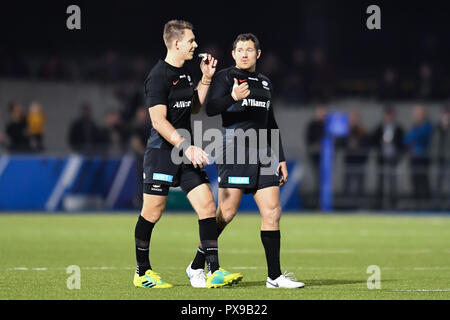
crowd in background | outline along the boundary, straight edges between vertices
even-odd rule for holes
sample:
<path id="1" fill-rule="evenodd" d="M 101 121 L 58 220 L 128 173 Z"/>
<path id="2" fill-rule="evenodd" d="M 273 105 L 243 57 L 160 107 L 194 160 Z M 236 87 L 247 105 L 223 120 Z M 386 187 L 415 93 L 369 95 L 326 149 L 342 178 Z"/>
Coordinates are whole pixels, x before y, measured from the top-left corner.
<path id="1" fill-rule="evenodd" d="M 6 146 L 9 151 L 13 153 L 18 153 L 39 152 L 44 150 L 43 138 L 45 126 L 46 118 L 41 106 L 38 102 L 32 102 L 29 106 L 27 111 L 19 102 L 11 102 L 8 107 L 9 120 L 6 124 L 4 133 L 0 132 L 0 144 Z"/>
<path id="2" fill-rule="evenodd" d="M 450 106 L 444 107 L 437 122 L 433 123 L 427 115 L 426 108 L 419 104 L 410 109 L 413 122 L 412 128 L 403 128 L 397 120 L 395 108 L 387 106 L 382 119 L 371 132 L 361 123 L 359 110 L 349 111 L 349 134 L 344 138 L 337 138 L 335 142 L 336 150 L 343 153 L 343 198 L 352 200 L 352 205 L 365 202 L 367 196 L 365 192 L 367 167 L 370 152 L 375 150 L 377 170 L 376 207 L 395 208 L 398 197 L 398 176 L 397 167 L 403 158 L 408 162 L 410 175 L 409 180 L 412 187 L 412 197 L 417 200 L 426 201 L 433 199 L 439 203 L 446 198 L 445 185 L 450 183 Z M 73 152 L 85 155 L 120 156 L 128 152 L 133 152 L 141 166 L 150 126 L 147 109 L 142 105 L 131 109 L 127 108 L 120 110 L 109 110 L 105 113 L 102 123 L 98 123 L 92 115 L 92 106 L 87 102 L 80 106 L 79 114 L 69 125 L 66 138 L 68 144 Z M 37 102 L 31 102 L 27 109 L 18 102 L 11 102 L 8 109 L 9 117 L 4 133 L 0 133 L 0 142 L 12 153 L 33 153 L 45 151 L 44 141 L 46 116 L 42 106 Z M 328 111 L 326 105 L 318 105 L 314 116 L 305 129 L 305 144 L 307 148 L 308 157 L 317 187 L 320 182 L 320 158 L 322 149 L 321 145 L 324 134 L 325 121 Z M 436 164 L 437 172 L 436 179 L 430 179 L 430 166 Z M 431 186 L 431 180 L 435 181 L 435 185 Z"/>
<path id="3" fill-rule="evenodd" d="M 309 48 L 296 47 L 284 55 L 272 50 L 264 51 L 258 64 L 258 71 L 268 76 L 274 85 L 276 96 L 284 105 L 291 106 L 301 103 L 313 103 L 347 95 L 373 97 L 383 101 L 392 101 L 402 99 L 436 100 L 448 98 L 450 87 L 450 75 L 444 73 L 433 51 L 422 54 L 405 66 L 393 66 L 358 68 L 351 65 L 342 65 L 332 60 L 324 49 L 319 47 Z M 151 67 L 159 58 L 151 55 L 138 55 L 122 54 L 117 51 L 109 50 L 100 55 L 88 56 L 54 54 L 43 56 L 34 56 L 30 60 L 13 51 L 0 48 L 0 77 L 49 81 L 116 83 L 132 83 L 139 89 Z M 224 54 L 217 46 L 210 44 L 201 49 L 209 52 L 219 59 L 219 68 L 224 68 L 232 64 L 231 56 Z M 198 70 L 191 65 L 194 76 Z"/>
<path id="4" fill-rule="evenodd" d="M 149 130 L 149 119 L 143 104 L 143 82 L 149 71 L 158 58 L 140 55 L 128 55 L 112 50 L 98 56 L 60 55 L 35 56 L 31 59 L 5 48 L 0 48 L 0 78 L 77 83 L 115 84 L 115 93 L 122 106 L 121 110 L 110 110 L 104 114 L 102 123 L 97 123 L 92 114 L 92 107 L 88 101 L 80 107 L 79 116 L 73 120 L 68 129 L 66 139 L 71 151 L 88 155 L 116 156 L 131 151 L 137 156 L 140 166 Z M 277 51 L 264 51 L 256 69 L 271 78 L 279 105 L 289 107 L 312 106 L 345 96 L 373 98 L 388 105 L 398 100 L 415 101 L 442 101 L 449 98 L 450 86 L 449 74 L 439 68 L 435 47 L 428 46 L 414 63 L 396 67 L 386 66 L 382 68 L 360 68 L 357 72 L 337 68 L 335 63 L 323 48 L 308 48 L 296 47 L 283 56 Z M 378 181 L 377 194 L 378 206 L 395 207 L 397 196 L 397 180 L 396 169 L 400 160 L 407 155 L 411 174 L 412 196 L 417 199 L 430 199 L 434 190 L 434 197 L 445 197 L 443 186 L 449 179 L 450 148 L 449 109 L 444 109 L 438 123 L 431 123 L 424 108 L 419 106 L 412 109 L 414 124 L 413 128 L 403 128 L 397 123 L 395 109 L 387 108 L 383 120 L 372 133 L 361 124 L 358 111 L 351 111 L 350 116 L 351 129 L 348 137 L 336 141 L 337 150 L 344 152 L 345 172 L 343 178 L 344 197 L 354 199 L 365 199 L 366 168 L 370 149 L 377 151 Z M 4 130 L 0 131 L 0 146 L 12 152 L 22 153 L 45 152 L 45 109 L 37 101 L 25 106 L 18 102 L 11 102 L 8 106 L 9 119 L 5 121 Z M 305 134 L 309 155 L 317 184 L 320 179 L 320 144 L 323 133 L 323 122 L 327 113 L 326 108 L 319 107 Z M 223 63 L 219 67 L 226 67 L 233 62 L 215 44 L 200 48 L 211 53 Z M 438 173 L 436 187 L 430 187 L 429 170 L 431 162 L 437 163 Z M 191 65 L 194 76 L 199 70 Z"/>
<path id="5" fill-rule="evenodd" d="M 359 111 L 353 109 L 349 114 L 349 134 L 343 138 L 336 138 L 335 143 L 337 151 L 343 154 L 344 171 L 343 178 L 343 199 L 351 199 L 352 206 L 364 207 L 363 203 L 367 200 L 365 191 L 368 160 L 371 150 L 376 151 L 377 178 L 376 199 L 375 208 L 396 208 L 398 196 L 398 174 L 397 169 L 400 161 L 406 157 L 409 167 L 409 180 L 412 187 L 412 197 L 417 201 L 424 202 L 429 209 L 430 200 L 434 199 L 434 205 L 439 206 L 448 198 L 445 185 L 450 189 L 450 107 L 443 107 L 438 123 L 432 123 L 427 114 L 426 108 L 420 104 L 411 108 L 413 123 L 412 128 L 403 128 L 396 119 L 396 110 L 391 107 L 386 107 L 382 120 L 372 131 L 368 131 L 361 122 Z M 326 106 L 317 106 L 314 118 L 308 124 L 305 134 L 305 141 L 307 146 L 309 161 L 315 176 L 315 181 L 320 181 L 320 160 L 322 149 L 321 145 L 325 130 L 325 121 L 327 114 Z M 431 186 L 430 169 L 433 161 L 437 168 L 435 187 Z M 317 202 L 319 196 L 318 187 L 314 196 Z"/>

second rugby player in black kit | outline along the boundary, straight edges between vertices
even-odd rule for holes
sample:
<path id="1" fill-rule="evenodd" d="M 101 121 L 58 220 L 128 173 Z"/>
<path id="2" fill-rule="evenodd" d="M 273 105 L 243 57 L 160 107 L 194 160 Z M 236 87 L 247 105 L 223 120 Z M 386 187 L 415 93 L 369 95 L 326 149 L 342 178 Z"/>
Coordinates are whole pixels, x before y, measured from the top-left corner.
<path id="1" fill-rule="evenodd" d="M 200 148 L 193 145 L 178 133 L 176 129 L 184 129 L 191 133 L 191 114 L 199 111 L 205 100 L 217 62 L 210 54 L 199 64 L 204 77 L 195 89 L 191 75 L 184 67 L 185 61 L 192 59 L 197 46 L 191 23 L 179 20 L 172 20 L 165 25 L 163 37 L 167 48 L 167 55 L 164 61 L 160 60 L 153 68 L 145 82 L 146 105 L 149 110 L 152 126 L 144 157 L 143 188 L 143 207 L 135 229 L 135 235 L 137 267 L 133 282 L 136 287 L 151 288 L 169 288 L 173 286 L 162 280 L 160 275 L 151 268 L 149 256 L 150 239 L 154 226 L 160 218 L 164 209 L 170 187 L 180 186 L 187 196 L 199 219 L 200 245 L 205 248 L 206 259 L 209 273 L 207 278 L 203 271 L 196 271 L 189 268 L 185 271 L 191 281 L 191 286 L 214 288 L 238 282 L 243 276 L 238 273 L 230 273 L 219 267 L 217 237 L 216 208 L 207 177 L 202 168 L 207 162 L 208 155 Z M 188 159 L 187 163 L 178 163 L 172 159 L 172 152 L 174 148 Z"/>
<path id="2" fill-rule="evenodd" d="M 211 88 L 207 98 L 206 111 L 209 116 L 221 115 L 224 136 L 223 145 L 223 153 L 216 160 L 219 178 L 219 184 L 217 220 L 220 234 L 226 226 L 236 215 L 243 193 L 252 193 L 260 212 L 262 219 L 260 236 L 265 250 L 268 269 L 268 277 L 266 283 L 267 288 L 301 288 L 305 285 L 286 274 L 281 274 L 280 259 L 280 232 L 279 223 L 281 212 L 279 189 L 287 180 L 288 173 L 281 142 L 281 138 L 278 134 L 278 154 L 274 143 L 268 139 L 267 143 L 261 145 L 262 139 L 257 138 L 257 145 L 250 145 L 241 139 L 239 144 L 235 138 L 239 128 L 248 133 L 254 132 L 257 136 L 259 129 L 267 129 L 267 138 L 271 138 L 271 131 L 279 129 L 274 117 L 272 99 L 273 93 L 272 84 L 266 76 L 256 72 L 256 63 L 261 54 L 258 38 L 252 34 L 242 34 L 237 37 L 233 45 L 232 55 L 236 65 L 218 72 L 213 78 Z M 192 264 L 192 269 L 203 268 L 205 261 L 201 245 Z M 268 164 L 259 157 L 259 149 L 264 155 L 275 154 L 279 155 L 274 166 L 272 161 Z M 241 154 L 245 154 L 245 163 L 236 162 Z M 254 157 L 257 149 L 257 161 L 252 162 L 252 152 Z M 226 163 L 232 158 L 232 163 Z M 230 156 L 230 152 L 237 153 Z M 220 165 L 217 160 L 222 160 Z"/>

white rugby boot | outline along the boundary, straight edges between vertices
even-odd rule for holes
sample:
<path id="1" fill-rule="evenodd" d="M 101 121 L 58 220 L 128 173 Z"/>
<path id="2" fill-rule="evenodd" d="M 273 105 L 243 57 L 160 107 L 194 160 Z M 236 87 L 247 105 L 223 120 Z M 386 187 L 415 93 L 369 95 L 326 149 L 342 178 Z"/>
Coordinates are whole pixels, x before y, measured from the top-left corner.
<path id="1" fill-rule="evenodd" d="M 206 277 L 204 269 L 195 269 L 195 270 L 191 268 L 192 262 L 191 262 L 187 268 L 186 270 L 186 274 L 190 281 L 192 287 L 197 288 L 206 288 Z"/>
<path id="2" fill-rule="evenodd" d="M 281 275 L 273 281 L 270 277 L 267 278 L 266 285 L 267 288 L 286 288 L 291 289 L 298 288 L 302 288 L 306 285 L 303 283 L 298 281 L 294 278 L 292 273 L 286 273 L 285 271 L 285 273 Z"/>

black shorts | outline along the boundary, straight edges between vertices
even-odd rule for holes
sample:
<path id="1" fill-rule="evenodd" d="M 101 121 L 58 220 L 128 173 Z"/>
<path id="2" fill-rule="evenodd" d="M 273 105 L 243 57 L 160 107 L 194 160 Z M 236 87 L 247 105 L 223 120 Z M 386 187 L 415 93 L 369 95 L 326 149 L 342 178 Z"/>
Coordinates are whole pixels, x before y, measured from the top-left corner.
<path id="1" fill-rule="evenodd" d="M 167 195 L 170 187 L 176 187 L 180 186 L 183 191 L 187 194 L 196 187 L 204 183 L 209 183 L 208 177 L 205 171 L 199 167 L 195 168 L 192 164 L 174 164 L 172 161 L 170 156 L 171 150 L 163 149 L 147 149 L 144 156 L 143 181 L 143 192 L 147 194 L 160 195 Z"/>
<path id="2" fill-rule="evenodd" d="M 253 165 L 217 165 L 219 188 L 235 188 L 242 189 L 244 193 L 254 193 L 258 190 L 273 186 L 279 186 L 280 178 L 275 170 L 260 171 L 263 169 L 268 167 L 258 164 Z"/>

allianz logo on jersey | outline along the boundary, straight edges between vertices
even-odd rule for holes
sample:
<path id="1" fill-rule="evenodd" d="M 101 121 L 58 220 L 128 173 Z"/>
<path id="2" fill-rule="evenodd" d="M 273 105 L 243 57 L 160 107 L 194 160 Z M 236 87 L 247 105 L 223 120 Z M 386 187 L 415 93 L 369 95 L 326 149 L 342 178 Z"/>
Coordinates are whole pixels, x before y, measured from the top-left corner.
<path id="1" fill-rule="evenodd" d="M 268 102 L 263 101 L 259 101 L 255 99 L 244 99 L 243 98 L 241 106 L 259 107 L 269 109 L 270 105 L 270 100 L 266 101 Z"/>
<path id="2" fill-rule="evenodd" d="M 173 106 L 173 108 L 187 108 L 191 106 L 192 102 L 193 101 L 177 101 Z"/>

